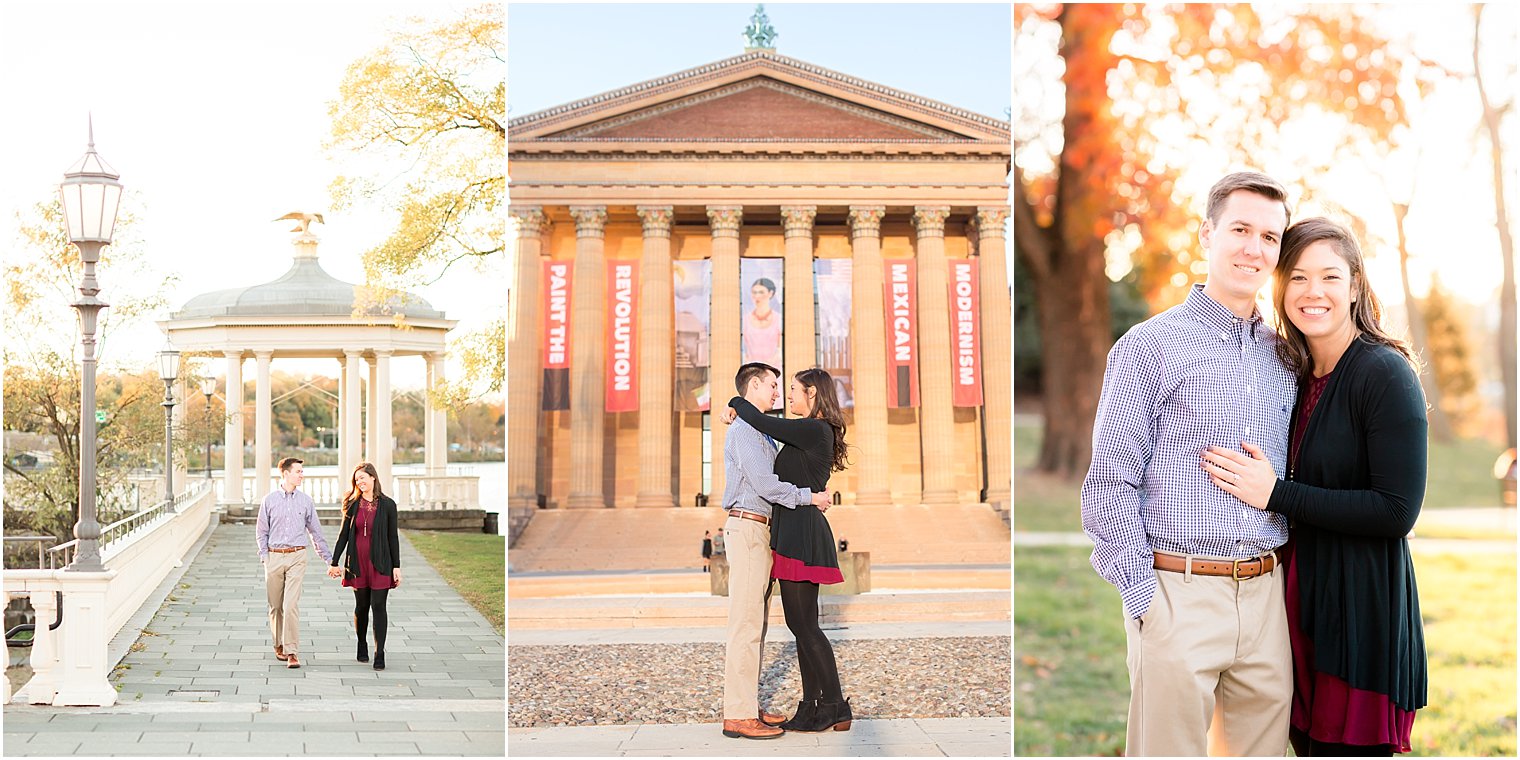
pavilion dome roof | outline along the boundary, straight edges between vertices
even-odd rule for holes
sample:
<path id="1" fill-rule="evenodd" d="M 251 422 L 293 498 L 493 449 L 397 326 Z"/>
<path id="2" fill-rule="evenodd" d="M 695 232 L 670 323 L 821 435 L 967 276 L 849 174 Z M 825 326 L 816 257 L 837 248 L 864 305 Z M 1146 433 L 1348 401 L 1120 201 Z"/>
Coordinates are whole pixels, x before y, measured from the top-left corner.
<path id="1" fill-rule="evenodd" d="M 329 316 L 348 317 L 353 315 L 355 301 L 361 290 L 361 286 L 337 279 L 323 269 L 316 255 L 316 236 L 304 235 L 295 240 L 297 252 L 290 268 L 282 276 L 263 284 L 212 291 L 198 295 L 185 302 L 181 309 L 171 315 L 172 320 L 229 317 Z M 373 315 L 398 315 L 415 318 L 442 319 L 445 315 L 425 300 L 409 292 L 391 299 L 385 306 L 372 306 L 364 312 Z"/>

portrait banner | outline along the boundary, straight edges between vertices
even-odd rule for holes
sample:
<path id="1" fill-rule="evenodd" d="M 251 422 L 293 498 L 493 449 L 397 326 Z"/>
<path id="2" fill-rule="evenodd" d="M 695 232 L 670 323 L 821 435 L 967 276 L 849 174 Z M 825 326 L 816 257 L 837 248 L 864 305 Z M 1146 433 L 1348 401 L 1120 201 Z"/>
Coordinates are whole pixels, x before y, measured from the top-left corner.
<path id="1" fill-rule="evenodd" d="M 607 412 L 637 411 L 638 407 L 638 390 L 637 367 L 638 261 L 624 261 L 608 260 L 607 265 L 607 309 L 605 351 L 605 403 Z"/>
<path id="2" fill-rule="evenodd" d="M 741 260 L 742 319 L 741 326 L 741 363 L 761 362 L 783 371 L 783 288 L 784 259 L 745 258 Z M 773 409 L 783 409 L 788 379 L 782 378 L 780 384 L 782 391 Z"/>
<path id="3" fill-rule="evenodd" d="M 886 275 L 884 279 L 886 309 L 887 399 L 889 408 L 915 408 L 919 405 L 917 331 L 916 261 L 910 259 L 890 259 L 884 261 Z"/>
<path id="4" fill-rule="evenodd" d="M 949 296 L 951 308 L 952 386 L 952 399 L 954 407 L 979 407 L 983 403 L 981 379 L 981 348 L 978 259 L 950 259 L 949 282 Z"/>
<path id="5" fill-rule="evenodd" d="M 571 284 L 573 265 L 570 261 L 545 260 L 543 264 L 543 281 L 542 285 L 544 322 L 543 349 L 543 378 L 542 411 L 569 410 L 570 326 Z"/>
<path id="6" fill-rule="evenodd" d="M 710 260 L 679 260 L 672 262 L 676 343 L 675 347 L 674 410 L 680 412 L 700 412 L 709 410 L 710 330 L 711 279 Z"/>
<path id="7" fill-rule="evenodd" d="M 853 408 L 853 368 L 850 337 L 852 313 L 852 283 L 853 261 L 849 259 L 819 259 L 814 261 L 814 273 L 817 302 L 816 308 L 818 331 L 816 364 L 833 377 L 838 400 L 842 408 Z"/>

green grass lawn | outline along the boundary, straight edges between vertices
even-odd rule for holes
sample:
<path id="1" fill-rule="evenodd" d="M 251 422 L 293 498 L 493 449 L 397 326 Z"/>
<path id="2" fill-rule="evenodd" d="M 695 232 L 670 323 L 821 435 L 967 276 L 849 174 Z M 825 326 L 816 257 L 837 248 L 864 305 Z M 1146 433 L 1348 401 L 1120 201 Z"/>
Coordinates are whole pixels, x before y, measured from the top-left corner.
<path id="1" fill-rule="evenodd" d="M 1085 548 L 1015 548 L 1015 755 L 1119 755 L 1123 750 L 1128 691 L 1122 614 L 1117 592 L 1092 571 Z M 1415 560 L 1429 659 L 1429 706 L 1420 712 L 1413 734 L 1415 756 L 1514 756 L 1516 751 L 1515 555 L 1416 553 Z"/>
<path id="2" fill-rule="evenodd" d="M 484 534 L 407 530 L 406 534 L 411 543 L 440 575 L 493 625 L 504 636 L 505 607 L 505 556 L 504 537 Z"/>
<path id="3" fill-rule="evenodd" d="M 1080 532 L 1079 482 L 1053 478 L 1031 470 L 1038 456 L 1043 431 L 1038 425 L 1016 423 L 1014 428 L 1015 502 L 1013 525 L 1015 531 L 1050 532 Z M 1463 440 L 1445 444 L 1431 443 L 1428 457 L 1428 482 L 1424 508 L 1433 509 L 1456 507 L 1500 507 L 1499 483 L 1493 478 L 1491 468 L 1501 448 L 1492 442 L 1477 440 Z"/>

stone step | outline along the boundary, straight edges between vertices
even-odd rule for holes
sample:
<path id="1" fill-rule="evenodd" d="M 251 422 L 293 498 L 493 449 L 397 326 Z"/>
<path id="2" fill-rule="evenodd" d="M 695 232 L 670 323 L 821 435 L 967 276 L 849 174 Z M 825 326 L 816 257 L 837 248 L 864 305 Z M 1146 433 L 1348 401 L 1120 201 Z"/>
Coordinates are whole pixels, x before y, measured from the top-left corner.
<path id="1" fill-rule="evenodd" d="M 508 580 L 508 595 L 514 605 L 524 599 L 627 594 L 642 595 L 710 593 L 710 575 L 706 573 L 642 573 L 607 575 L 553 575 L 525 577 L 509 571 Z M 943 568 L 916 569 L 872 568 L 872 588 L 886 590 L 1002 590 L 1006 592 L 1011 588 L 1009 567 L 988 569 L 955 569 Z M 824 586 L 824 597 L 830 587 Z"/>
<path id="2" fill-rule="evenodd" d="M 508 629 L 679 628 L 726 627 L 729 601 L 721 596 L 643 596 L 530 599 L 513 598 L 507 612 Z M 859 623 L 932 621 L 945 623 L 1010 620 L 1011 596 L 1007 590 L 927 593 L 874 593 L 855 596 L 821 596 L 819 602 L 821 624 L 840 625 Z M 772 600 L 769 617 L 770 625 L 786 625 L 779 600 Z"/>
<path id="3" fill-rule="evenodd" d="M 680 569 L 698 566 L 703 531 L 719 532 L 727 516 L 719 509 L 707 508 L 565 510 L 538 510 L 508 553 L 512 568 L 521 571 L 629 570 Z M 1004 564 L 1011 561 L 1011 533 L 999 512 L 984 504 L 934 506 L 900 505 L 870 507 L 843 505 L 831 508 L 827 515 L 836 538 L 848 538 L 852 550 L 870 552 L 873 564 Z"/>

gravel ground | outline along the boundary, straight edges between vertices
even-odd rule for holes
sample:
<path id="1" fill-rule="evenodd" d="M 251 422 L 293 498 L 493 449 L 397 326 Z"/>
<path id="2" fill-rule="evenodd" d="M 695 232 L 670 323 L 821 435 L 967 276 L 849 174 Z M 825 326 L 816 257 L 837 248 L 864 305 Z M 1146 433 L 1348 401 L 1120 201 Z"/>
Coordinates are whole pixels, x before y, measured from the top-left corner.
<path id="1" fill-rule="evenodd" d="M 724 646 L 708 643 L 579 646 L 508 646 L 508 707 L 510 727 L 580 726 L 641 723 L 668 724 L 717 722 L 721 717 Z M 1010 716 L 1010 636 L 986 637 L 850 640 L 833 642 L 844 692 L 857 719 L 980 717 Z M 766 644 L 759 704 L 790 715 L 801 696 L 794 642 Z"/>

